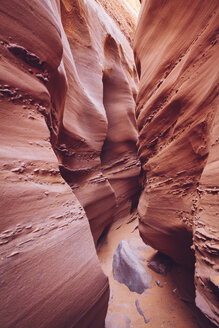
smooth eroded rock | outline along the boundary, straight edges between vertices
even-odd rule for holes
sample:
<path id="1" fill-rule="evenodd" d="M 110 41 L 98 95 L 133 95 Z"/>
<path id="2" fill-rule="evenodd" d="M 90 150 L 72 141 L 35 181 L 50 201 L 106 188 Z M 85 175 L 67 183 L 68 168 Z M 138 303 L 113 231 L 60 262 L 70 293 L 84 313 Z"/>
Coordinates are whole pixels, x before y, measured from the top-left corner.
<path id="1" fill-rule="evenodd" d="M 142 1 L 142 5 L 134 42 L 135 59 L 140 81 L 136 112 L 139 135 L 138 148 L 143 170 L 142 179 L 142 192 L 138 207 L 140 218 L 139 230 L 144 241 L 157 249 L 173 258 L 178 263 L 191 268 L 195 265 L 196 304 L 214 324 L 219 325 L 218 280 L 218 251 L 219 233 L 218 206 L 219 202 L 218 195 L 219 140 L 218 135 L 219 120 L 218 103 L 218 31 L 219 27 L 218 2 L 213 0 L 209 1 L 184 1 L 180 0 L 172 1 L 149 1 Z"/>

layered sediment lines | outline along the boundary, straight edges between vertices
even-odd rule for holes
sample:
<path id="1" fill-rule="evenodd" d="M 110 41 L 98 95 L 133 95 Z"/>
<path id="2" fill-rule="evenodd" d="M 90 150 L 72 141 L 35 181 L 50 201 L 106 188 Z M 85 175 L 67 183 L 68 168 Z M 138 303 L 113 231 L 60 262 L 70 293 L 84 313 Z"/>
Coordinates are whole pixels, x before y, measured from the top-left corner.
<path id="1" fill-rule="evenodd" d="M 103 327 L 108 301 L 108 280 L 101 270 L 96 254 L 93 238 L 96 242 L 107 225 L 118 216 L 130 211 L 133 197 L 137 192 L 137 177 L 139 169 L 135 143 L 137 138 L 134 113 L 137 75 L 134 68 L 133 56 L 129 43 L 116 24 L 107 14 L 101 6 L 94 1 L 64 1 L 34 0 L 30 1 L 4 0 L 0 2 L 0 113 L 1 141 L 0 158 L 1 174 L 0 267 L 1 290 L 0 327 L 47 327 Z M 115 99 L 120 99 L 120 103 L 113 107 Z M 120 132 L 116 133 L 115 126 L 118 122 Z M 72 189 L 65 182 L 62 177 L 68 182 Z"/>
<path id="2" fill-rule="evenodd" d="M 134 64 L 133 54 L 129 43 L 114 21 L 96 1 L 66 1 L 61 2 L 61 10 L 63 26 L 70 45 L 71 52 L 66 61 L 66 71 L 68 83 L 68 88 L 61 126 L 54 137 L 53 144 L 61 166 L 61 173 L 71 186 L 85 210 L 90 222 L 92 232 L 96 244 L 104 229 L 113 221 L 121 215 L 128 214 L 133 205 L 138 191 L 137 180 L 140 170 L 140 166 L 137 156 L 137 134 L 135 118 L 135 105 L 137 74 Z"/>
<path id="3" fill-rule="evenodd" d="M 218 270 L 218 231 L 219 225 L 218 214 L 219 194 L 218 196 L 219 138 L 218 85 L 218 34 L 219 28 L 218 1 L 149 1 L 143 1 L 135 38 L 134 47 L 136 64 L 140 80 L 140 85 L 137 100 L 137 123 L 139 131 L 138 148 L 143 170 L 142 179 L 142 186 L 143 190 L 138 207 L 140 218 L 139 228 L 142 238 L 149 244 L 172 257 L 177 263 L 192 267 L 195 260 L 196 304 L 211 321 L 218 325 Z"/>

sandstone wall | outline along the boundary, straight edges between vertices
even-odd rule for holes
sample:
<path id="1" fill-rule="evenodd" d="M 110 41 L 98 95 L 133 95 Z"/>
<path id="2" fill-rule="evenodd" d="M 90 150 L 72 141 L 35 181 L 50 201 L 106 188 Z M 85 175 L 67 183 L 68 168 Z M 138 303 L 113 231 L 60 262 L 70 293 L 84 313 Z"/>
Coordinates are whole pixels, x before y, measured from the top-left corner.
<path id="1" fill-rule="evenodd" d="M 114 21 L 96 1 L 74 1 L 66 0 L 61 3 L 62 22 L 71 48 L 71 56 L 67 60 L 66 71 L 68 82 L 68 90 L 61 125 L 57 132 L 53 140 L 53 144 L 61 166 L 61 173 L 71 186 L 85 210 L 90 222 L 92 232 L 96 243 L 104 229 L 114 220 L 129 213 L 132 206 L 132 201 L 138 192 L 138 177 L 140 170 L 140 166 L 137 156 L 137 133 L 135 119 L 135 105 L 137 74 L 134 65 L 133 53 L 129 43 Z"/>
<path id="2" fill-rule="evenodd" d="M 2 0 L 0 4 L 0 118 L 1 133 L 0 164 L 1 168 L 0 235 L 1 268 L 0 273 L 1 287 L 0 326 L 4 328 L 9 327 L 52 327 L 103 327 L 109 295 L 108 281 L 101 269 L 97 258 L 94 244 L 87 218 L 89 217 L 95 243 L 107 225 L 118 216 L 128 213 L 132 205 L 132 198 L 137 192 L 137 177 L 139 170 L 135 144 L 137 137 L 134 112 L 136 89 L 136 74 L 130 45 L 115 23 L 107 14 L 101 6 L 94 1 Z M 61 177 L 59 167 L 62 175 L 71 186 L 72 190 Z M 115 100 L 119 98 L 121 103 L 114 105 Z M 115 133 L 117 123 L 120 131 Z"/>
<path id="3" fill-rule="evenodd" d="M 140 81 L 136 112 L 139 135 L 138 148 L 143 170 L 142 181 L 143 190 L 138 207 L 140 218 L 139 228 L 143 239 L 155 248 L 169 255 L 178 263 L 192 267 L 195 260 L 196 304 L 213 323 L 218 324 L 218 230 L 219 226 L 218 207 L 219 202 L 218 189 L 219 184 L 218 175 L 219 160 L 218 105 L 218 66 L 219 62 L 218 37 L 219 26 L 218 1 L 162 1 L 149 1 L 143 1 L 136 33 L 134 45 L 135 59 Z"/>

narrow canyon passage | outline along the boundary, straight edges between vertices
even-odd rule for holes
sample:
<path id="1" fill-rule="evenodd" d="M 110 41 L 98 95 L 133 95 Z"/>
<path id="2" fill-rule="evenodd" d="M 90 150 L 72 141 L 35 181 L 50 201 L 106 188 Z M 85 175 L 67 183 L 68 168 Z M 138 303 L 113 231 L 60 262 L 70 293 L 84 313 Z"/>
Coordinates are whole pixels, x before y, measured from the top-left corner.
<path id="1" fill-rule="evenodd" d="M 214 0 L 50 0 L 0 0 L 0 274 L 0 328 L 153 328 L 219 328 L 219 114 L 218 108 L 219 62 L 219 2 Z"/>
<path id="2" fill-rule="evenodd" d="M 106 328 L 117 328 L 128 327 L 133 328 L 137 327 L 141 328 L 145 327 L 158 328 L 156 327 L 169 328 L 173 327 L 182 328 L 191 328 L 206 327 L 206 322 L 201 322 L 201 318 L 199 320 L 190 304 L 183 301 L 180 296 L 176 281 L 174 281 L 174 275 L 178 274 L 176 267 L 172 270 L 171 262 L 165 265 L 160 264 L 160 274 L 149 268 L 147 264 L 157 253 L 153 248 L 145 245 L 141 239 L 137 228 L 138 222 L 137 214 L 133 214 L 114 223 L 111 227 L 105 239 L 98 250 L 98 256 L 102 267 L 105 273 L 109 277 L 110 289 L 110 297 L 108 310 L 106 318 Z M 144 274 L 145 281 L 148 280 L 148 287 L 142 294 L 132 291 L 124 284 L 119 283 L 113 276 L 113 256 L 117 247 L 122 240 L 128 242 L 129 246 L 137 252 L 141 262 L 148 272 Z M 121 258 L 121 270 L 124 261 L 129 259 L 129 253 L 127 253 L 127 258 Z M 138 279 L 133 273 L 130 279 L 134 281 Z M 125 272 L 119 273 L 128 275 L 127 267 Z"/>

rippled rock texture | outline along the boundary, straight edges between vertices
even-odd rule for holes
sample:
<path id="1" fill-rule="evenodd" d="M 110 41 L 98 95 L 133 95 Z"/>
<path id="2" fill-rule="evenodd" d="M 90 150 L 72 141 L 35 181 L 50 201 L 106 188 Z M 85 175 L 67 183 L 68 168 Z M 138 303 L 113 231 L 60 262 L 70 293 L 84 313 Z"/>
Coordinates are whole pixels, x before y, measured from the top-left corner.
<path id="1" fill-rule="evenodd" d="M 133 55 L 129 43 L 116 24 L 96 1 L 5 0 L 1 0 L 0 7 L 0 111 L 1 140 L 0 157 L 1 174 L 0 266 L 1 292 L 0 327 L 47 327 L 103 327 L 108 301 L 108 281 L 101 269 L 97 257 L 88 219 L 96 242 L 105 228 L 114 218 L 130 211 L 133 197 L 137 192 L 137 176 L 139 172 L 139 165 L 136 154 L 136 143 L 137 137 L 134 112 L 137 76 L 134 66 Z M 74 191 L 66 184 L 62 177 L 68 182 Z"/>
<path id="2" fill-rule="evenodd" d="M 138 183 L 137 178 L 140 171 L 140 165 L 137 158 L 136 149 L 137 135 L 135 117 L 135 104 L 137 75 L 134 65 L 133 53 L 129 43 L 125 37 L 120 31 L 113 19 L 108 16 L 102 7 L 94 1 L 63 1 L 61 7 L 63 25 L 71 48 L 71 56 L 67 59 L 66 72 L 68 80 L 69 91 L 66 96 L 66 101 L 60 128 L 55 132 L 52 127 L 53 142 L 61 167 L 61 173 L 71 186 L 85 210 L 90 222 L 92 232 L 96 242 L 107 225 L 111 223 L 113 218 L 118 218 L 128 213 L 133 206 L 132 201 L 138 191 Z"/>
<path id="3" fill-rule="evenodd" d="M 218 100 L 218 67 L 219 63 L 218 34 L 219 29 L 218 2 L 213 0 L 207 1 L 165 1 L 161 0 L 155 1 L 142 1 L 142 6 L 134 44 L 135 58 L 140 80 L 140 87 L 137 99 L 137 123 L 139 131 L 138 148 L 143 170 L 142 179 L 142 185 L 143 189 L 138 208 L 140 216 L 140 231 L 143 239 L 155 248 L 172 257 L 177 263 L 192 267 L 195 259 L 196 304 L 213 323 L 219 324 L 218 283 L 218 268 L 219 188 L 219 123 Z"/>

